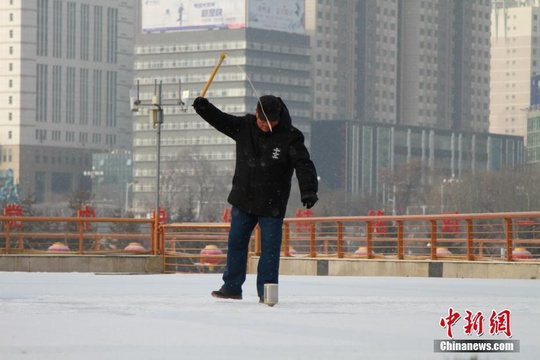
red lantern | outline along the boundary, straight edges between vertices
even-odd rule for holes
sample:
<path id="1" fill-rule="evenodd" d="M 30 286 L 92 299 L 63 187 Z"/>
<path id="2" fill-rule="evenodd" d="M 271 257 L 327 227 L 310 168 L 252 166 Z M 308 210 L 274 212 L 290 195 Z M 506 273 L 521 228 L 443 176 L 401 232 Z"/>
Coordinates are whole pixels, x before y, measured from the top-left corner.
<path id="1" fill-rule="evenodd" d="M 291 246 L 289 246 L 288 256 L 293 257 L 297 256 L 298 254 L 296 250 Z M 281 257 L 285 256 L 285 251 L 281 251 L 280 254 Z"/>
<path id="2" fill-rule="evenodd" d="M 367 255 L 367 247 L 363 246 L 361 246 L 354 252 L 354 256 L 359 257 L 366 257 Z M 374 253 L 372 250 L 371 254 L 374 255 Z"/>
<path id="3" fill-rule="evenodd" d="M 136 242 L 131 242 L 133 243 L 129 243 L 124 249 L 126 251 L 136 251 L 134 252 L 146 251 L 146 250 L 140 243 Z"/>
<path id="4" fill-rule="evenodd" d="M 532 259 L 532 254 L 524 247 L 517 247 L 512 251 L 512 255 L 513 259 L 517 259 L 522 260 Z"/>
<path id="5" fill-rule="evenodd" d="M 54 242 L 48 249 L 48 251 L 53 252 L 65 252 L 70 251 L 70 250 L 68 246 L 61 242 Z"/>
<path id="6" fill-rule="evenodd" d="M 448 248 L 444 247 L 437 247 L 436 250 L 436 255 L 439 256 L 447 256 L 452 255 L 452 253 Z"/>
<path id="7" fill-rule="evenodd" d="M 214 266 L 218 264 L 221 260 L 221 256 L 223 253 L 221 249 L 220 249 L 215 245 L 207 245 L 207 246 L 199 252 L 203 256 L 201 260 L 203 264 L 208 265 L 210 270 L 213 270 Z"/>

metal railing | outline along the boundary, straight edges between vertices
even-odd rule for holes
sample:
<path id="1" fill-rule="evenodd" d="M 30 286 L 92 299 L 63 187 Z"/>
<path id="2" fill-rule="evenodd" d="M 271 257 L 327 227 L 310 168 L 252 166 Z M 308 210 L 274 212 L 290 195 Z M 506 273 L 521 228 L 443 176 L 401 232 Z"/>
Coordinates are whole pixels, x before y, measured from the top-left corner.
<path id="1" fill-rule="evenodd" d="M 179 224 L 170 224 L 161 226 L 164 244 L 163 268 L 165 273 L 180 272 L 221 272 L 225 263 L 227 245 L 228 231 L 231 224 L 225 223 L 181 223 Z M 260 251 L 255 248 L 255 244 L 259 244 L 259 230 L 257 226 L 250 242 L 249 257 Z"/>
<path id="2" fill-rule="evenodd" d="M 460 214 L 396 216 L 285 218 L 283 229 L 282 257 L 370 259 L 413 259 L 485 261 L 540 261 L 540 212 L 522 212 L 518 213 Z M 224 265 L 227 252 L 228 223 L 197 223 L 159 224 L 153 219 L 89 218 L 59 217 L 16 217 L 0 216 L 0 254 L 40 253 L 52 251 L 81 255 L 100 253 L 130 252 L 163 256 L 163 268 L 165 272 L 198 272 L 221 271 Z M 259 242 L 260 234 L 257 227 L 250 243 L 249 256 L 260 254 Z M 133 243 L 141 244 L 139 248 L 128 247 Z M 65 245 L 63 249 L 54 248 L 55 244 Z M 129 231 L 119 225 L 135 227 Z"/>
<path id="3" fill-rule="evenodd" d="M 0 253 L 9 254 L 32 254 L 50 252 L 81 255 L 90 254 L 126 252 L 149 254 L 159 254 L 159 243 L 154 219 L 91 218 L 71 217 L 28 217 L 0 216 Z"/>
<path id="4" fill-rule="evenodd" d="M 283 230 L 282 256 L 312 258 L 385 259 L 405 260 L 410 259 L 485 261 L 540 261 L 540 212 L 535 212 L 521 213 L 455 214 L 400 216 L 326 217 L 302 218 L 285 218 Z M 197 272 L 220 271 L 224 265 L 227 249 L 227 231 L 230 224 L 198 224 L 186 223 L 163 225 L 164 255 L 164 272 Z M 260 255 L 259 240 L 260 234 L 257 227 L 250 244 L 249 256 Z"/>
<path id="5" fill-rule="evenodd" d="M 286 219 L 284 226 L 283 246 L 285 256 L 353 258 L 362 258 L 373 259 L 377 258 L 402 260 L 407 259 L 452 259 L 473 261 L 482 260 L 525 261 L 540 261 L 540 213 L 536 212 L 521 213 L 456 214 L 396 216 L 335 217 Z"/>

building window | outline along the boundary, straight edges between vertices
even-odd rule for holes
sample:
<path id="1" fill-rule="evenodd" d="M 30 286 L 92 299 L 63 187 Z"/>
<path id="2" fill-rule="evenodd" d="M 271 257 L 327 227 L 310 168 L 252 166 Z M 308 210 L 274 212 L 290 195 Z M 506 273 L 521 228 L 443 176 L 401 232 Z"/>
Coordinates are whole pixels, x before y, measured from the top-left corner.
<path id="1" fill-rule="evenodd" d="M 81 4 L 80 21 L 80 56 L 82 60 L 89 60 L 89 44 L 90 22 L 90 6 L 87 4 Z"/>
<path id="2" fill-rule="evenodd" d="M 67 2 L 67 32 L 66 53 L 66 57 L 70 59 L 74 59 L 75 57 L 76 43 L 75 38 L 76 40 L 76 4 L 72 2 Z"/>
<path id="3" fill-rule="evenodd" d="M 49 22 L 48 13 L 48 4 L 47 0 L 38 0 L 37 19 L 37 54 L 43 56 L 48 56 L 48 47 L 47 49 L 48 37 Z"/>
<path id="4" fill-rule="evenodd" d="M 94 6 L 94 29 L 93 58 L 94 62 L 102 62 L 102 53 L 103 31 L 103 7 L 99 6 Z"/>
<path id="5" fill-rule="evenodd" d="M 117 63 L 117 49 L 118 17 L 118 9 L 108 8 L 107 15 L 107 55 L 106 53 L 108 63 Z"/>
<path id="6" fill-rule="evenodd" d="M 62 2 L 55 0 L 54 4 L 53 15 L 53 56 L 57 58 L 62 58 L 62 51 L 63 41 L 62 37 L 63 33 L 63 27 L 62 6 Z"/>
<path id="7" fill-rule="evenodd" d="M 8 139 L 12 139 L 12 131 L 8 131 Z"/>

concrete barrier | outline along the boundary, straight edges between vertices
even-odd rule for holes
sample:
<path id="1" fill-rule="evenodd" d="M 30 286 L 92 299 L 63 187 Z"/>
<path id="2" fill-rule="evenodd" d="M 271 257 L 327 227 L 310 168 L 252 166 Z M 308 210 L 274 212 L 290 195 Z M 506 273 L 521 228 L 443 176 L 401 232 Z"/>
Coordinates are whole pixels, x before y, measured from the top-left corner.
<path id="1" fill-rule="evenodd" d="M 406 260 L 354 259 L 318 258 L 314 259 L 306 258 L 282 257 L 280 267 L 280 274 L 287 275 L 351 276 L 388 276 L 421 277 L 472 278 L 540 279 L 540 263 L 536 262 L 458 261 Z M 73 255 L 65 254 L 23 255 L 0 255 L 0 271 L 43 272 L 84 272 L 107 273 L 163 273 L 162 257 L 149 255 Z M 251 257 L 248 269 L 250 273 L 256 273 L 259 257 Z"/>
<path id="2" fill-rule="evenodd" d="M 39 272 L 84 272 L 107 273 L 162 273 L 162 256 L 140 255 L 68 255 L 49 254 L 41 255 L 18 255 L 0 255 L 0 271 Z"/>
<path id="3" fill-rule="evenodd" d="M 368 260 L 354 259 L 338 259 L 332 258 L 328 259 L 320 258 L 314 259 L 289 257 L 281 259 L 280 274 L 287 275 L 310 275 L 333 276 L 385 276 L 467 278 L 493 278 L 524 279 L 540 279 L 540 263 L 536 262 L 457 261 L 431 260 L 384 260 L 372 259 Z M 259 257 L 251 257 L 249 265 L 250 273 L 256 273 Z"/>

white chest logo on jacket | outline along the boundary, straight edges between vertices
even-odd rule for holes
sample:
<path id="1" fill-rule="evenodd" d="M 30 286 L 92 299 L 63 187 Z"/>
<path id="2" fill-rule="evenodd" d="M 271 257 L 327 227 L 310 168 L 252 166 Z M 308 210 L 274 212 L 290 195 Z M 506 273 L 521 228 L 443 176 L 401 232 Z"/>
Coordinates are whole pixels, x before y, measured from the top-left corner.
<path id="1" fill-rule="evenodd" d="M 274 147 L 273 152 L 272 158 L 274 159 L 278 159 L 279 155 L 281 150 L 279 148 L 275 148 Z"/>

